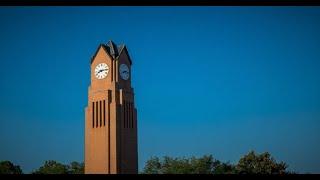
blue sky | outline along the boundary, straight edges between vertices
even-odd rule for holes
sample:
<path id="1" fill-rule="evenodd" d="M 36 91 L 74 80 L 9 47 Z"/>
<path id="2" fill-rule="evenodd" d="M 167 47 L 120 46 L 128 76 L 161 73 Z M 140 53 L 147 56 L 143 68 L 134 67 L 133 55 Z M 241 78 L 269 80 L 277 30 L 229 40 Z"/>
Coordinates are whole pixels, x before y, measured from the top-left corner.
<path id="1" fill-rule="evenodd" d="M 84 108 L 87 103 L 87 92 L 90 82 L 89 61 L 99 44 L 105 43 L 111 38 L 116 44 L 125 43 L 133 61 L 132 78 L 138 114 L 139 169 L 143 168 L 145 161 L 152 156 L 198 156 L 209 154 L 220 160 L 235 163 L 250 150 L 261 152 L 268 151 L 279 161 L 287 161 L 292 171 L 320 173 L 320 70 L 320 7 L 315 7 L 0 7 L 0 68 L 0 123 L 0 160 L 9 160 L 21 166 L 26 173 L 42 165 L 45 160 L 53 159 L 65 163 L 75 160 L 83 162 L 84 144 Z"/>

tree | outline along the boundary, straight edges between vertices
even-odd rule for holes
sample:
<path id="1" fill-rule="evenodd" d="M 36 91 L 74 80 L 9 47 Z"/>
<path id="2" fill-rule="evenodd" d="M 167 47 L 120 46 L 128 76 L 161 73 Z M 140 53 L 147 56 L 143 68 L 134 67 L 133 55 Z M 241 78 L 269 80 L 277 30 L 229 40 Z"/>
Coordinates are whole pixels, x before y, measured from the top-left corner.
<path id="1" fill-rule="evenodd" d="M 157 157 L 151 157 L 151 159 L 147 161 L 143 171 L 142 173 L 149 174 L 210 174 L 213 172 L 215 163 L 216 162 L 210 154 L 209 156 L 205 156 L 198 158 L 194 157 L 188 158 L 174 158 L 166 156 L 161 160 Z"/>
<path id="2" fill-rule="evenodd" d="M 0 164 L 0 174 L 22 174 L 22 170 L 21 170 L 20 166 L 16 165 L 15 166 L 12 162 L 8 161 L 1 161 Z"/>
<path id="3" fill-rule="evenodd" d="M 205 155 L 205 156 L 198 158 L 192 157 L 190 161 L 191 169 L 191 173 L 194 174 L 212 174 L 218 161 L 213 159 L 212 155 Z"/>
<path id="4" fill-rule="evenodd" d="M 165 156 L 161 166 L 161 174 L 190 174 L 192 170 L 190 163 L 189 164 L 188 159 L 184 158 L 173 158 L 166 156 Z"/>
<path id="5" fill-rule="evenodd" d="M 218 160 L 214 166 L 215 167 L 213 173 L 214 174 L 237 174 L 236 166 L 229 163 L 230 162 L 224 163 L 219 161 Z"/>
<path id="6" fill-rule="evenodd" d="M 65 165 L 52 160 L 48 160 L 50 161 L 45 161 L 45 164 L 42 166 L 37 170 L 32 173 L 34 174 L 68 174 L 69 170 L 68 172 L 68 166 Z"/>
<path id="7" fill-rule="evenodd" d="M 71 174 L 84 174 L 84 163 L 80 163 L 73 161 L 73 163 L 72 161 L 68 167 L 68 173 Z"/>
<path id="8" fill-rule="evenodd" d="M 287 166 L 288 165 L 283 162 L 277 163 L 271 156 L 268 152 L 263 153 L 259 155 L 254 152 L 255 151 L 250 151 L 249 153 L 240 159 L 236 167 L 237 171 L 241 174 L 282 174 L 287 173 L 286 170 Z"/>
<path id="9" fill-rule="evenodd" d="M 161 166 L 162 166 L 159 158 L 157 157 L 151 157 L 146 163 L 146 164 L 142 172 L 144 174 L 161 174 Z"/>

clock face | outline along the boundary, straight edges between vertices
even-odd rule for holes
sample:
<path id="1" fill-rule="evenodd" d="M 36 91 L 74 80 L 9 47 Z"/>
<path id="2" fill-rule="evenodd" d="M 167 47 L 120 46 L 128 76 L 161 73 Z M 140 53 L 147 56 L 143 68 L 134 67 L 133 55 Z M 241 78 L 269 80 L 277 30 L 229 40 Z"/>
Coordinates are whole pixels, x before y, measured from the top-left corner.
<path id="1" fill-rule="evenodd" d="M 121 64 L 119 68 L 119 72 L 122 79 L 124 80 L 128 80 L 129 78 L 129 73 L 130 75 L 129 70 L 129 69 L 127 65 L 125 64 Z"/>
<path id="2" fill-rule="evenodd" d="M 98 79 L 103 79 L 108 75 L 109 69 L 108 65 L 104 63 L 101 63 L 97 65 L 95 69 L 95 77 Z"/>

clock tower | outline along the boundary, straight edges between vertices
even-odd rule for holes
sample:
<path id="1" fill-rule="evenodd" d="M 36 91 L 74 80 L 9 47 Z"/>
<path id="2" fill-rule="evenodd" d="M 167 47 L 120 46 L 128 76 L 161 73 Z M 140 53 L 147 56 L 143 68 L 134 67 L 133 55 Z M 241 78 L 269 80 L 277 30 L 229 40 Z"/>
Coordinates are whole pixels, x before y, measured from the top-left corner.
<path id="1" fill-rule="evenodd" d="M 91 83 L 88 89 L 88 104 L 85 108 L 85 174 L 134 174 L 138 173 L 137 131 L 137 112 L 134 101 L 134 92 L 131 86 L 131 68 L 132 62 L 125 45 L 118 46 L 111 41 L 105 44 L 100 44 L 90 62 L 91 74 Z"/>

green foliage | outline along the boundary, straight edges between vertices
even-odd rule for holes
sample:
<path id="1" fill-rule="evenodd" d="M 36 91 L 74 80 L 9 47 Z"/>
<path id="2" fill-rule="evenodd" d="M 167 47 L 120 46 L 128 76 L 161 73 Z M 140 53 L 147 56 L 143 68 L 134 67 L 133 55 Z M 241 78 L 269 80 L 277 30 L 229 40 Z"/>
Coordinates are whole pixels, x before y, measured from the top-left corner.
<path id="1" fill-rule="evenodd" d="M 68 172 L 68 167 L 65 165 L 60 163 L 53 160 L 48 160 L 50 161 L 45 161 L 45 164 L 42 166 L 37 170 L 32 173 L 34 174 L 67 174 Z"/>
<path id="2" fill-rule="evenodd" d="M 210 154 L 209 156 L 205 156 L 198 158 L 194 157 L 188 158 L 172 158 L 167 156 L 163 157 L 163 160 L 161 160 L 157 157 L 151 157 L 151 159 L 147 161 L 143 171 L 142 173 L 147 174 L 211 174 L 213 171 L 215 162 L 216 162 Z"/>
<path id="3" fill-rule="evenodd" d="M 161 170 L 161 174 L 189 174 L 191 170 L 192 170 L 190 165 L 188 161 L 188 159 L 182 158 L 173 158 L 166 156 L 165 156 L 163 161 L 162 163 Z"/>
<path id="4" fill-rule="evenodd" d="M 70 165 L 65 165 L 61 163 L 51 160 L 47 161 L 46 160 L 43 166 L 42 166 L 37 170 L 32 173 L 35 174 L 83 174 L 84 172 L 84 163 L 80 163 L 76 162 L 75 161 L 70 163 Z"/>
<path id="5" fill-rule="evenodd" d="M 14 165 L 12 162 L 8 161 L 1 161 L 0 164 L 0 174 L 22 174 L 22 170 L 21 170 L 20 166 Z"/>
<path id="6" fill-rule="evenodd" d="M 163 173 L 161 171 L 161 167 L 162 165 L 158 157 L 151 157 L 146 163 L 146 164 L 143 171 L 140 173 L 147 174 L 159 174 Z"/>
<path id="7" fill-rule="evenodd" d="M 212 155 L 205 155 L 205 156 L 198 158 L 192 157 L 189 162 L 189 163 L 191 167 L 191 174 L 212 174 L 218 161 L 213 158 Z"/>
<path id="8" fill-rule="evenodd" d="M 73 163 L 72 161 L 68 167 L 68 170 L 69 174 L 84 174 L 84 163 L 79 163 L 74 161 Z"/>
<path id="9" fill-rule="evenodd" d="M 246 155 L 239 160 L 238 164 L 234 165 L 228 162 L 224 163 L 214 159 L 211 155 L 198 158 L 193 157 L 189 158 L 174 158 L 166 156 L 162 158 L 162 160 L 157 157 L 151 157 L 151 159 L 147 161 L 142 173 L 147 174 L 279 174 L 290 173 L 286 170 L 287 166 L 284 162 L 277 163 L 268 152 L 259 155 L 255 154 L 253 150 Z"/>
<path id="10" fill-rule="evenodd" d="M 271 156 L 268 152 L 263 153 L 259 155 L 254 152 L 255 151 L 250 151 L 249 153 L 240 159 L 236 167 L 237 171 L 241 174 L 282 174 L 287 173 L 286 171 L 287 165 L 283 162 L 277 163 Z"/>
<path id="11" fill-rule="evenodd" d="M 229 162 L 225 163 L 223 163 L 219 161 L 217 161 L 217 163 L 213 166 L 215 167 L 213 173 L 214 174 L 237 174 L 236 168 L 235 165 L 230 164 Z"/>

